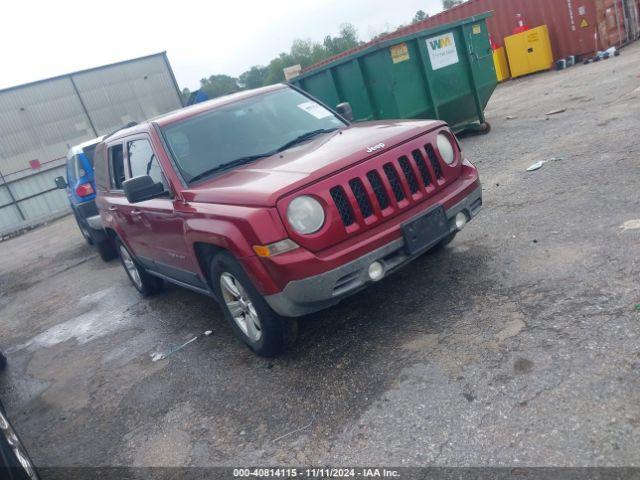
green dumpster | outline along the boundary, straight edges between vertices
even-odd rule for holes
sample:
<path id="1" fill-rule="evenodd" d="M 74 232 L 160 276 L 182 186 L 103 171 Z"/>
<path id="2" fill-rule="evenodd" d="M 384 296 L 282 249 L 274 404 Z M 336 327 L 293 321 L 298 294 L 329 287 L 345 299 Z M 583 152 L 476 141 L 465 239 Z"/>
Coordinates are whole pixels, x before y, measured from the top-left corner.
<path id="1" fill-rule="evenodd" d="M 356 121 L 387 119 L 443 119 L 456 131 L 467 129 L 489 130 L 483 113 L 490 97 L 497 85 L 497 81 L 486 21 L 491 11 L 463 20 L 380 42 L 307 71 L 292 79 L 291 83 L 333 107 L 342 102 L 349 102 Z"/>

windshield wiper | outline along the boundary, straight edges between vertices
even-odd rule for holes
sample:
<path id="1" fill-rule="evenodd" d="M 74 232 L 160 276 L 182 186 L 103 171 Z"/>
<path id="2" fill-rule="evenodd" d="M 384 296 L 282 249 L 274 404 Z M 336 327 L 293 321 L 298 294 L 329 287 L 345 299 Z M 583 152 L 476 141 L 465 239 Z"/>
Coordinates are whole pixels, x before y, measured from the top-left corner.
<path id="1" fill-rule="evenodd" d="M 319 129 L 308 132 L 297 137 L 275 150 L 270 152 L 242 157 L 229 162 L 225 163 L 204 171 L 191 178 L 188 182 L 189 184 L 202 179 L 214 173 L 225 170 L 248 163 L 255 160 L 273 155 L 280 152 L 320 134 L 333 132 L 333 131 L 338 130 L 338 126 L 334 128 L 324 129 Z"/>
<path id="2" fill-rule="evenodd" d="M 245 164 L 258 159 L 270 156 L 278 152 L 270 152 L 242 157 L 229 162 L 225 163 L 204 171 L 198 174 L 191 178 L 188 182 L 189 184 L 204 178 L 214 173 L 221 171 L 227 170 L 231 168 Z"/>
<path id="3" fill-rule="evenodd" d="M 337 127 L 333 128 L 325 129 L 319 129 L 308 132 L 301 135 L 286 143 L 275 151 L 277 152 L 281 152 L 311 138 L 320 134 L 336 131 L 339 128 Z"/>

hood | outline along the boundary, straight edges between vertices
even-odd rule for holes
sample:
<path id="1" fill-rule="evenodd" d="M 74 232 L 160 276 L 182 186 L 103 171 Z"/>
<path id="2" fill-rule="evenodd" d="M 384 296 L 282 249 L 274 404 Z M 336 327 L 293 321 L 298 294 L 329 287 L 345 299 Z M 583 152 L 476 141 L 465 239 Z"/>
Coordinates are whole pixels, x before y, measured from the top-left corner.
<path id="1" fill-rule="evenodd" d="M 443 125 L 442 121 L 426 121 L 366 122 L 355 124 L 335 132 L 319 136 L 276 155 L 264 158 L 207 180 L 183 191 L 184 201 L 191 202 L 227 204 L 253 206 L 275 206 L 277 200 L 283 196 L 329 175 L 379 154 L 395 146 Z"/>

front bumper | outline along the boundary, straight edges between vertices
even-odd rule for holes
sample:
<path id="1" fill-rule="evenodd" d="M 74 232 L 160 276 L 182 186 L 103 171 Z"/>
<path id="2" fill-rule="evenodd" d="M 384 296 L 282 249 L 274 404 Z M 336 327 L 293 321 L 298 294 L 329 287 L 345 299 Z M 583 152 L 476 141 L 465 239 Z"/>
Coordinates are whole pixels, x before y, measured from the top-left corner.
<path id="1" fill-rule="evenodd" d="M 87 223 L 92 229 L 101 231 L 103 228 L 101 217 L 99 214 L 97 215 L 91 216 L 86 218 Z"/>
<path id="2" fill-rule="evenodd" d="M 77 214 L 79 218 L 85 222 L 89 227 L 95 230 L 101 231 L 103 228 L 99 212 L 98 212 L 96 204 L 94 200 L 93 200 L 82 203 L 78 204 L 77 203 L 74 207 Z"/>
<path id="3" fill-rule="evenodd" d="M 78 203 L 73 205 L 75 210 L 80 218 L 85 219 L 98 215 L 98 212 L 95 200 L 89 200 L 91 201 L 86 201 L 82 203 Z"/>
<path id="4" fill-rule="evenodd" d="M 101 218 L 94 199 L 86 202 L 74 205 L 74 209 L 80 221 L 86 226 L 90 227 L 92 240 L 97 243 L 103 240 L 107 236 L 104 232 Z"/>
<path id="5" fill-rule="evenodd" d="M 329 271 L 302 279 L 289 282 L 282 291 L 265 297 L 272 309 L 280 315 L 287 317 L 296 317 L 312 313 L 326 308 L 336 304 L 341 300 L 357 292 L 373 282 L 368 275 L 368 266 L 375 261 L 383 263 L 385 276 L 413 260 L 437 244 L 437 241 L 412 255 L 407 254 L 402 237 L 385 245 L 354 260 Z M 482 190 L 479 186 L 462 200 L 445 211 L 449 224 L 449 234 L 456 231 L 454 218 L 460 212 L 465 212 L 469 220 L 475 217 L 479 212 L 482 206 Z"/>

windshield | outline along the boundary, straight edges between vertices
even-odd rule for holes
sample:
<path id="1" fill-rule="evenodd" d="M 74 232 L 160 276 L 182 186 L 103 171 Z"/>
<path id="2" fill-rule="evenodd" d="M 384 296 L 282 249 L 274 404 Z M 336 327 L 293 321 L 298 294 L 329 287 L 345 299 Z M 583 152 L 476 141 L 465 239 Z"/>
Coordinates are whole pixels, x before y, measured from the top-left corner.
<path id="1" fill-rule="evenodd" d="M 313 132 L 318 134 L 344 126 L 344 122 L 323 106 L 294 90 L 287 88 L 233 103 L 164 128 L 163 132 L 178 167 L 186 181 L 196 180 L 213 173 L 226 164 L 236 164 L 243 160 L 250 161 L 273 153 L 296 144 L 296 139 L 304 140 L 306 134 Z"/>

